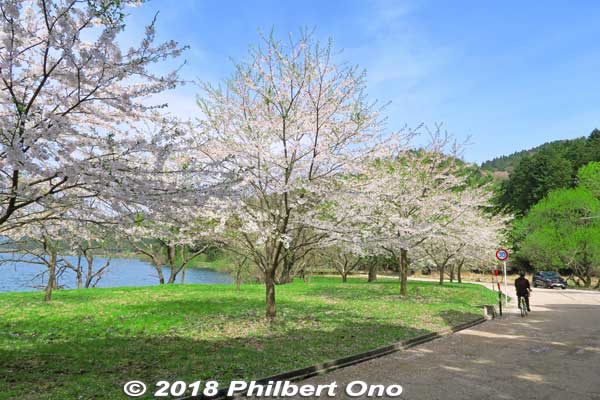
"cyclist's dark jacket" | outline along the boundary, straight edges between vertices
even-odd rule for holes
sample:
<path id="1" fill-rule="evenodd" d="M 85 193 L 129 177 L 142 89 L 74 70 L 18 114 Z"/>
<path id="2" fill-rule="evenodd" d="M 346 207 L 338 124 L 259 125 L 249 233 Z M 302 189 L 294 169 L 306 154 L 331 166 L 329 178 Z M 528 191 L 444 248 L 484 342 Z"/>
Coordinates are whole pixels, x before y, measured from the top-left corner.
<path id="1" fill-rule="evenodd" d="M 530 288 L 530 284 L 528 280 L 524 277 L 520 277 L 515 280 L 515 286 L 517 294 L 517 296 L 528 296 L 529 293 L 528 290 Z"/>

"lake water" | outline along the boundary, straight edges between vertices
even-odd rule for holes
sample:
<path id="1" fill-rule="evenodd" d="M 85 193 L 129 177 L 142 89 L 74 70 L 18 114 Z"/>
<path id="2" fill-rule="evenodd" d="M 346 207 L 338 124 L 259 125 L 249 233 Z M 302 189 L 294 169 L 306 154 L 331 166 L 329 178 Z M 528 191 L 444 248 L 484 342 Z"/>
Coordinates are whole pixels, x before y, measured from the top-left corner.
<path id="1" fill-rule="evenodd" d="M 107 271 L 96 286 L 101 288 L 113 287 L 158 285 L 158 278 L 155 270 L 150 264 L 140 260 L 132 259 L 113 258 Z M 0 263 L 0 292 L 13 292 L 38 290 L 36 286 L 44 285 L 47 281 L 47 276 L 35 278 L 40 272 L 45 271 L 46 267 L 38 264 L 18 262 Z M 208 269 L 187 268 L 185 278 L 185 283 L 222 284 L 229 284 L 233 282 L 232 276 Z M 60 278 L 58 283 L 66 289 L 76 288 L 77 284 L 75 272 L 67 269 Z M 98 258 L 93 261 L 96 268 L 100 268 L 107 260 L 103 258 Z M 170 273 L 170 267 L 163 267 L 163 272 L 166 281 Z M 9 259 L 13 256 L 6 254 L 0 254 L 0 259 Z M 75 266 L 77 261 L 76 257 L 66 257 Z M 87 268 L 87 264 L 83 261 L 84 272 Z M 16 255 L 21 259 L 24 255 Z M 176 282 L 180 282 L 179 275 Z"/>

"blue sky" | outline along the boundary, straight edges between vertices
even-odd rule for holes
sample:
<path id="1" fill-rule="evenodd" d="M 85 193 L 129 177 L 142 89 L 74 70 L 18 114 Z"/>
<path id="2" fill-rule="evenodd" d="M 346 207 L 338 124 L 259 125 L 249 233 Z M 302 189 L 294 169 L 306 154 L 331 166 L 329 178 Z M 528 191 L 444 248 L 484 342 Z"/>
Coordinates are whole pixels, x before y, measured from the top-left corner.
<path id="1" fill-rule="evenodd" d="M 535 146 L 546 141 L 584 136 L 600 125 L 600 2 L 596 1 L 412 1 L 306 0 L 298 1 L 152 0 L 147 4 L 132 10 L 124 42 L 138 37 L 144 24 L 159 10 L 157 33 L 159 40 L 172 39 L 190 46 L 184 57 L 187 62 L 182 71 L 184 78 L 217 82 L 228 77 L 233 69 L 231 59 L 239 60 L 245 57 L 248 46 L 258 42 L 258 30 L 268 31 L 272 28 L 282 36 L 303 27 L 316 28 L 317 37 L 332 37 L 337 48 L 343 50 L 340 60 L 359 65 L 367 70 L 369 93 L 372 98 L 391 103 L 386 111 L 389 131 L 408 125 L 443 123 L 446 130 L 460 138 L 472 137 L 464 155 L 467 161 L 480 162 L 496 156 Z M 164 98 L 182 115 L 194 115 L 196 87 L 187 85 Z"/>

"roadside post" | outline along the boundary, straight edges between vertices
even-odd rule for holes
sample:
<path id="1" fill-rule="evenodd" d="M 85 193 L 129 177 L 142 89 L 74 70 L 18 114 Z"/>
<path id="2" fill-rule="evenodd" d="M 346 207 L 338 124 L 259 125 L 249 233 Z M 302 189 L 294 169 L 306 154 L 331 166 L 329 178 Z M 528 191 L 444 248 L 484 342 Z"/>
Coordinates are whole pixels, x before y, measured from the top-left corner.
<path id="1" fill-rule="evenodd" d="M 495 292 L 497 286 L 498 296 L 499 315 L 502 316 L 503 312 L 502 311 L 502 292 L 499 279 L 498 277 L 499 273 L 498 269 L 494 267 L 492 271 L 492 287 Z"/>
<path id="2" fill-rule="evenodd" d="M 503 262 L 503 274 L 504 280 L 505 306 L 507 306 L 507 262 L 509 255 L 509 254 L 508 250 L 504 249 L 501 248 L 496 251 L 496 257 L 498 260 Z"/>

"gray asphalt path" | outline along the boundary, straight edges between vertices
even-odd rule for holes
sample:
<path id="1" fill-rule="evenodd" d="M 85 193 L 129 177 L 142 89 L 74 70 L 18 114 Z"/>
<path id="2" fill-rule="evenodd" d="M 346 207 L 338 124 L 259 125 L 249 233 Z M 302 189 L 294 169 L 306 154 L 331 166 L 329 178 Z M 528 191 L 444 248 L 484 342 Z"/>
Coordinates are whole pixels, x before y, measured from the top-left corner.
<path id="1" fill-rule="evenodd" d="M 600 292 L 564 290 L 535 289 L 531 299 L 532 311 L 527 318 L 521 318 L 514 305 L 509 305 L 509 312 L 503 317 L 417 347 L 309 379 L 300 383 L 327 384 L 335 381 L 339 386 L 336 399 L 352 398 L 344 394 L 344 387 L 352 381 L 361 380 L 371 384 L 401 384 L 404 390 L 399 399 L 423 400 L 444 399 L 546 399 L 600 400 Z M 330 398 L 324 395 L 317 398 Z"/>

